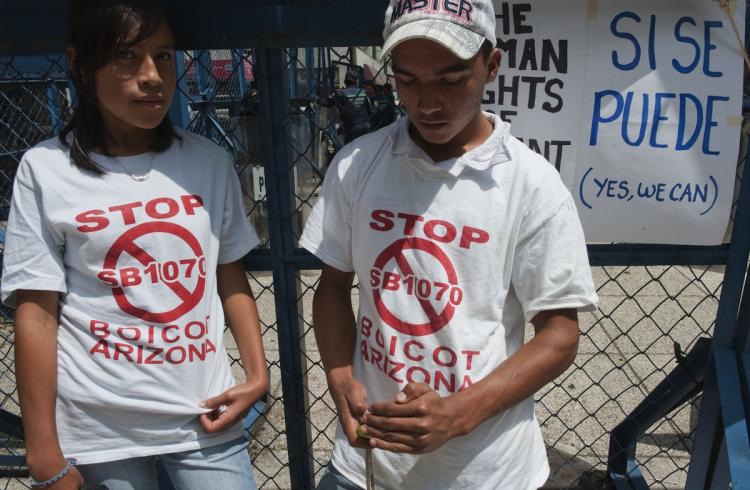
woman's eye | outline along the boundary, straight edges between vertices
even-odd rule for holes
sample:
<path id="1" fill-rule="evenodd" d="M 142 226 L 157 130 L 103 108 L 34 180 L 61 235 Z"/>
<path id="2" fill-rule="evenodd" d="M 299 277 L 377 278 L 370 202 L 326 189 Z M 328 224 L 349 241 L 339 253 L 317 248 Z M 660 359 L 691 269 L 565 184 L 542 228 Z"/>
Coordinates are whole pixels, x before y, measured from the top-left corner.
<path id="1" fill-rule="evenodd" d="M 116 56 L 120 59 L 134 59 L 135 55 L 133 51 L 131 50 L 122 50 L 117 52 Z"/>
<path id="2" fill-rule="evenodd" d="M 170 52 L 164 52 L 159 54 L 158 53 L 157 58 L 158 60 L 167 62 L 172 60 L 174 55 Z"/>

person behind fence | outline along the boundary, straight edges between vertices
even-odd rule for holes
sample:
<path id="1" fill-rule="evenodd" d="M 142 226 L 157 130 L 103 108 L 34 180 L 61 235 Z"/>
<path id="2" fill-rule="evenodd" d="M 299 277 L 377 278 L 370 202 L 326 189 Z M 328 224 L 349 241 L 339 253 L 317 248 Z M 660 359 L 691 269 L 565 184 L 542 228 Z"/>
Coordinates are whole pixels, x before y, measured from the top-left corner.
<path id="1" fill-rule="evenodd" d="M 334 104 L 338 107 L 344 131 L 345 143 L 349 143 L 358 137 L 369 132 L 371 128 L 370 118 L 372 113 L 372 108 L 371 103 L 366 91 L 358 86 L 358 74 L 353 69 L 349 69 L 345 76 L 345 87 L 335 93 L 333 97 Z"/>
<path id="2" fill-rule="evenodd" d="M 370 97 L 373 110 L 370 119 L 371 131 L 382 128 L 394 122 L 398 116 L 396 102 L 393 93 L 391 85 L 387 83 L 381 85 L 371 82 L 368 85 L 372 93 L 367 92 Z"/>
<path id="3" fill-rule="evenodd" d="M 16 373 L 32 487 L 53 489 L 104 488 L 112 490 L 157 488 L 157 460 L 177 489 L 246 489 L 255 487 L 242 421 L 249 408 L 267 391 L 268 377 L 256 308 L 241 259 L 259 242 L 246 217 L 240 187 L 232 162 L 221 148 L 201 137 L 173 127 L 166 115 L 176 87 L 174 39 L 164 11 L 152 0 L 90 0 L 71 3 L 69 65 L 79 100 L 72 118 L 59 137 L 42 142 L 25 153 L 17 169 L 5 245 L 1 300 L 16 308 L 15 345 Z M 226 319 L 243 362 L 246 381 L 235 385 L 222 338 Z"/>
<path id="4" fill-rule="evenodd" d="M 313 304 L 314 329 L 339 423 L 330 465 L 318 489 L 363 488 L 370 472 L 378 489 L 532 489 L 544 485 L 549 475 L 545 446 L 533 406 L 533 394 L 566 370 L 576 357 L 579 333 L 577 310 L 593 308 L 597 300 L 576 205 L 552 165 L 512 136 L 509 124 L 480 108 L 485 85 L 497 78 L 502 54 L 495 46 L 495 17 L 490 0 L 464 0 L 457 9 L 446 3 L 412 4 L 391 0 L 385 15 L 383 57 L 390 53 L 397 91 L 407 116 L 342 148 L 325 175 L 322 192 L 307 223 L 300 243 L 325 263 Z M 359 281 L 359 310 L 355 318 L 350 297 L 354 276 Z M 524 344 L 526 322 L 532 323 L 536 335 Z"/>

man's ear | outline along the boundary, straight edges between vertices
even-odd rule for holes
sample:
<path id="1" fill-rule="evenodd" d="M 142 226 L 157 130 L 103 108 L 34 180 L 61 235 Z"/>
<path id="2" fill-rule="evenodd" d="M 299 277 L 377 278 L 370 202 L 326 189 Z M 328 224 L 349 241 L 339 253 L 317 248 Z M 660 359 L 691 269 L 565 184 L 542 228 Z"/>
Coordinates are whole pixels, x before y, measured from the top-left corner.
<path id="1" fill-rule="evenodd" d="M 487 61 L 488 75 L 485 83 L 489 83 L 493 81 L 497 78 L 499 72 L 502 59 L 502 51 L 497 48 L 493 48 Z"/>

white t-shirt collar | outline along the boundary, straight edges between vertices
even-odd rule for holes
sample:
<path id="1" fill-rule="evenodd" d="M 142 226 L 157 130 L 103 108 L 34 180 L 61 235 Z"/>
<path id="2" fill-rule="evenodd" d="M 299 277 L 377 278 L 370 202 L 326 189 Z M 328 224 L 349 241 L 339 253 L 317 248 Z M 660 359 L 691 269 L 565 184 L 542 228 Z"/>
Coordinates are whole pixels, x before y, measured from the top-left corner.
<path id="1" fill-rule="evenodd" d="M 480 171 L 486 170 L 495 165 L 511 160 L 511 154 L 507 144 L 510 133 L 510 124 L 503 121 L 495 114 L 483 112 L 484 116 L 488 118 L 493 125 L 493 132 L 481 145 L 458 157 L 435 163 L 427 154 L 411 137 L 409 133 L 409 121 L 408 117 L 401 118 L 394 126 L 392 131 L 393 145 L 392 152 L 398 154 L 406 153 L 409 160 L 420 168 L 428 172 L 447 173 L 457 178 L 463 171 L 467 167 Z"/>

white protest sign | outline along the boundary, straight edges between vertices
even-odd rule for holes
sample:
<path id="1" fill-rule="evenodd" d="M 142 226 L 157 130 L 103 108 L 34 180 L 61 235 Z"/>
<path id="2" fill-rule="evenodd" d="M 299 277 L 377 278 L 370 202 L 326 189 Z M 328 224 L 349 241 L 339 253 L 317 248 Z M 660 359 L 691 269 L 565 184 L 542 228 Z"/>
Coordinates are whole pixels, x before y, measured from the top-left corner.
<path id="1" fill-rule="evenodd" d="M 731 24 L 715 0 L 618 1 L 614 0 L 538 0 L 495 2 L 498 45 L 505 52 L 499 79 L 486 86 L 484 106 L 512 123 L 511 132 L 556 165 L 576 200 L 588 242 L 658 243 L 712 245 L 722 241 L 729 218 L 734 185 L 741 119 L 742 56 Z M 743 36 L 745 8 L 741 1 L 734 12 L 735 23 Z"/>

